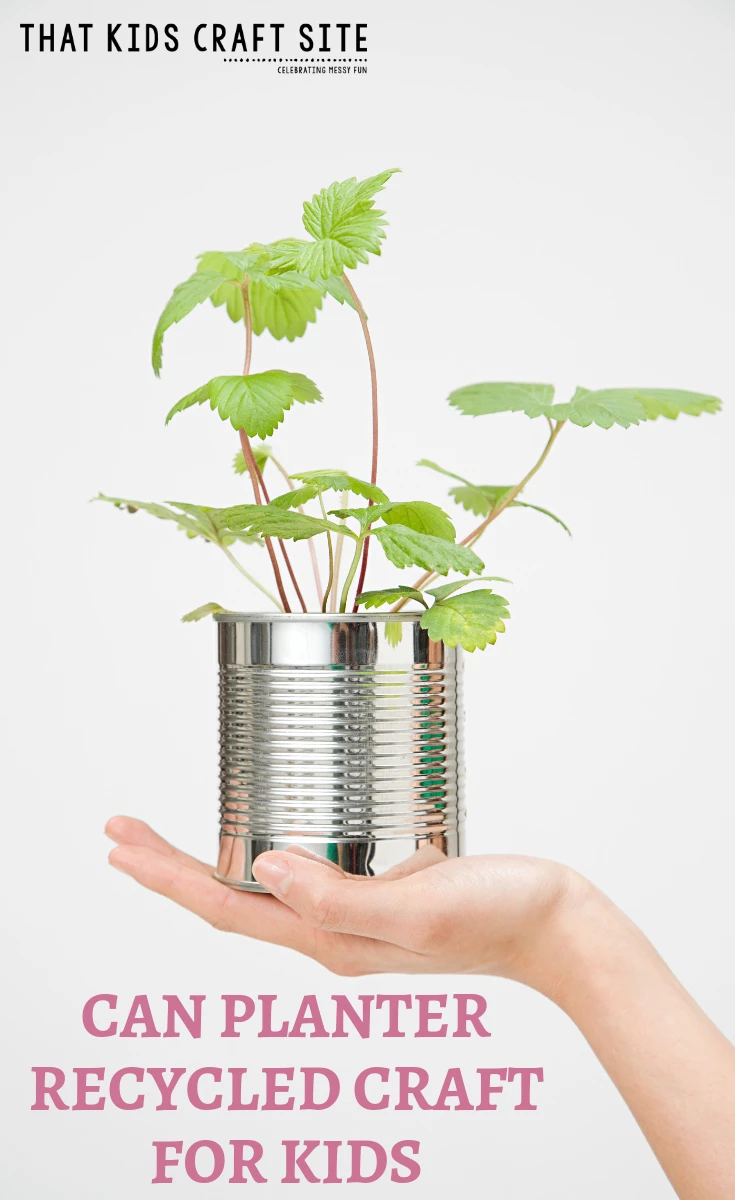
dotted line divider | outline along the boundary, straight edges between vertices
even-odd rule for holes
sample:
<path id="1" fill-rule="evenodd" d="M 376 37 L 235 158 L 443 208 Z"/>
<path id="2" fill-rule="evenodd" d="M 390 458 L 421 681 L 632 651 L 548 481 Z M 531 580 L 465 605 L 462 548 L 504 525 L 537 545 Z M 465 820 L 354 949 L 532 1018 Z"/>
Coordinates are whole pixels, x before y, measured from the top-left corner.
<path id="1" fill-rule="evenodd" d="M 221 60 L 226 63 L 234 62 L 259 63 L 280 63 L 284 62 L 299 63 L 320 63 L 331 62 L 343 64 L 347 63 L 366 64 L 368 59 L 334 58 L 270 58 L 232 57 Z"/>

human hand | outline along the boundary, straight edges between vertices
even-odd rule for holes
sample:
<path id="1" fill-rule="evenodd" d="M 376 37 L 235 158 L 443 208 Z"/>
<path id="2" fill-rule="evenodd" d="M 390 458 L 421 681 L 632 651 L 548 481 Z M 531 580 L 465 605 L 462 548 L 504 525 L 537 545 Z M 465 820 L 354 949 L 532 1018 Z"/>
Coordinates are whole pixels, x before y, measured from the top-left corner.
<path id="1" fill-rule="evenodd" d="M 148 888 L 170 898 L 219 929 L 287 946 L 315 959 L 337 974 L 351 976 L 370 973 L 480 973 L 504 975 L 543 990 L 552 985 L 555 933 L 565 913 L 593 888 L 572 870 L 552 861 L 516 856 L 480 856 L 448 860 L 435 848 L 422 849 L 401 865 L 373 879 L 346 875 L 339 867 L 300 848 L 263 854 L 256 861 L 253 874 L 273 894 L 263 895 L 234 890 L 213 879 L 213 868 L 175 849 L 141 821 L 119 816 L 109 821 L 106 832 L 119 845 L 110 853 L 110 863 Z"/>

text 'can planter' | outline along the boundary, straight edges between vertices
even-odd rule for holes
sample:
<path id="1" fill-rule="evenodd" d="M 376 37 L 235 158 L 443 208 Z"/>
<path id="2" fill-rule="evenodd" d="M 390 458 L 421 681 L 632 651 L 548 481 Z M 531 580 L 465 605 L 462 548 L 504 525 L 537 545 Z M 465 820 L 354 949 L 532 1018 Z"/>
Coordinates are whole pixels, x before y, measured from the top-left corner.
<path id="1" fill-rule="evenodd" d="M 233 887 L 262 892 L 252 873 L 253 860 L 263 851 L 300 845 L 359 875 L 377 875 L 429 844 L 451 857 L 461 854 L 463 817 L 461 726 L 461 651 L 431 641 L 420 625 L 420 614 L 370 615 L 321 614 L 255 615 L 218 614 L 220 682 L 221 824 L 217 878 Z"/>

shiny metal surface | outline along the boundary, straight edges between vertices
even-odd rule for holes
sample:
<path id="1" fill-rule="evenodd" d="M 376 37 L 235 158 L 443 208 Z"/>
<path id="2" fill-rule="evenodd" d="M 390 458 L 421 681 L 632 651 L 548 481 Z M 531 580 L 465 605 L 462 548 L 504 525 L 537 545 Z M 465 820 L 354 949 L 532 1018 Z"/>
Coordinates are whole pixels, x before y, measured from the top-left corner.
<path id="1" fill-rule="evenodd" d="M 357 874 L 376 875 L 430 842 L 452 858 L 461 852 L 463 813 L 461 771 L 461 652 L 430 641 L 419 625 L 420 615 L 327 614 L 247 615 L 219 614 L 221 829 L 217 877 L 233 887 L 261 891 L 250 869 L 259 852 L 300 844 Z"/>

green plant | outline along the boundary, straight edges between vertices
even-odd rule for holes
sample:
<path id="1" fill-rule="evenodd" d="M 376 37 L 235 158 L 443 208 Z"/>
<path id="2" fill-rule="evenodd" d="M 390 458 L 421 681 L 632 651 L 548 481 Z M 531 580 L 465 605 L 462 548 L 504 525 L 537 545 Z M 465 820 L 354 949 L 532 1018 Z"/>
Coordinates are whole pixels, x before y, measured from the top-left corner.
<path id="1" fill-rule="evenodd" d="M 508 616 L 508 602 L 489 588 L 469 587 L 501 578 L 481 575 L 485 565 L 473 549 L 491 523 L 510 507 L 526 507 L 546 515 L 570 532 L 564 522 L 547 509 L 518 498 L 544 463 L 564 425 L 628 426 L 657 418 L 717 411 L 721 401 L 705 394 L 663 389 L 578 389 L 568 403 L 555 403 L 552 385 L 485 383 L 459 389 L 448 398 L 451 405 L 469 416 L 518 411 L 547 422 L 550 434 L 538 459 L 518 483 L 509 485 L 477 484 L 426 459 L 419 463 L 456 481 L 449 494 L 465 510 L 482 519 L 459 543 L 452 519 L 440 508 L 424 500 L 392 501 L 378 485 L 379 429 L 377 373 L 367 317 L 348 273 L 378 254 L 385 235 L 385 214 L 375 207 L 375 198 L 395 172 L 391 169 L 369 179 L 335 182 L 303 205 L 304 238 L 252 244 L 240 251 L 203 253 L 192 276 L 176 287 L 156 326 L 152 351 L 153 370 L 160 375 L 166 331 L 208 300 L 245 329 L 245 356 L 242 374 L 215 376 L 174 404 L 165 420 L 205 402 L 238 432 L 240 444 L 233 469 L 250 480 L 254 502 L 219 509 L 175 502 L 165 505 L 98 496 L 130 512 L 142 511 L 174 523 L 191 538 L 200 537 L 213 544 L 281 611 L 292 612 L 283 568 L 301 611 L 308 608 L 285 543 L 308 539 L 319 609 L 332 612 L 393 606 L 394 613 L 412 601 L 422 607 L 421 623 L 431 639 L 473 650 L 494 643 Z M 341 469 L 288 473 L 267 442 L 294 404 L 315 404 L 323 399 L 317 385 L 304 375 L 276 368 L 251 374 L 253 338 L 267 331 L 277 340 L 302 338 L 328 297 L 353 308 L 362 327 L 371 381 L 372 443 L 370 480 L 363 480 Z M 413 587 L 399 586 L 363 591 L 369 551 L 374 542 L 395 568 L 418 567 L 424 571 Z M 231 548 L 235 543 L 266 547 L 277 595 L 241 564 Z M 269 462 L 285 481 L 288 490 L 271 498 L 263 475 Z M 327 581 L 323 586 L 315 544 L 318 538 L 326 541 Z M 225 609 L 213 601 L 184 616 L 187 622 Z M 453 572 L 468 577 L 433 588 L 426 586 L 437 576 Z M 344 544 L 352 543 L 351 559 L 342 577 Z M 400 639 L 400 623 L 386 629 L 393 641 Z M 340 499 L 328 510 L 325 498 L 332 492 Z M 350 508 L 350 496 L 367 502 Z"/>

